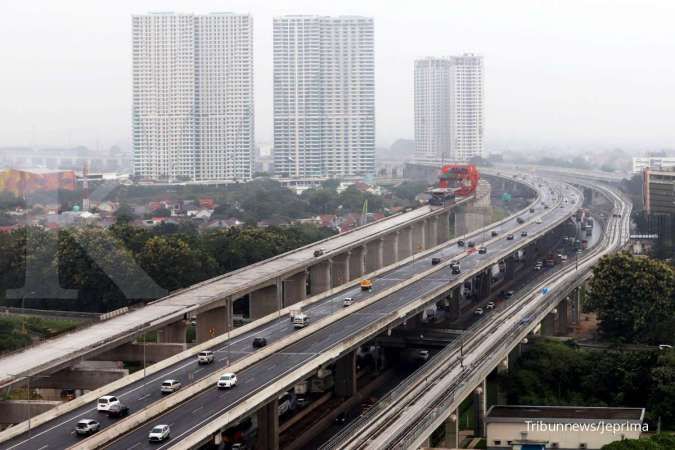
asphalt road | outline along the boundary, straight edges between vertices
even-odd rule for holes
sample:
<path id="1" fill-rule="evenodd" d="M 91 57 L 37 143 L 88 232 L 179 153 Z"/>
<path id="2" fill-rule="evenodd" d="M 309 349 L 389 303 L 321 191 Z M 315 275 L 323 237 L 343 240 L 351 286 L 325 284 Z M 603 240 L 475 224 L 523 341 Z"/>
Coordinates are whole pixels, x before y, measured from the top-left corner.
<path id="1" fill-rule="evenodd" d="M 239 384 L 231 391 L 206 391 L 154 421 L 124 436 L 113 444 L 111 448 L 164 448 L 147 444 L 148 431 L 154 424 L 167 423 L 172 425 L 171 445 L 201 423 L 235 405 L 254 392 L 323 351 L 389 312 L 412 301 L 455 278 L 446 270 L 442 270 L 393 294 L 325 328 L 248 368 L 238 374 Z M 251 345 L 253 337 L 264 336 L 270 343 L 289 335 L 295 331 L 287 315 L 212 349 L 216 355 L 216 361 L 211 365 L 199 366 L 194 358 L 189 358 L 145 379 L 114 392 L 130 409 L 131 414 L 163 398 L 158 387 L 167 378 L 179 379 L 184 386 L 224 368 L 231 362 L 241 359 L 254 351 Z M 37 450 L 60 449 L 75 445 L 82 439 L 72 432 L 78 420 L 90 417 L 100 421 L 103 429 L 116 422 L 105 414 L 96 412 L 95 403 L 92 402 L 0 445 L 0 449 L 24 449 Z M 364 292 L 356 287 L 319 301 L 303 310 L 315 321 L 343 309 L 342 302 L 344 297 L 351 296 L 358 302 L 382 290 L 395 285 L 421 271 L 429 269 L 431 257 L 453 258 L 465 252 L 464 248 L 451 245 L 439 251 L 375 278 L 373 292 Z M 469 270 L 477 265 L 481 259 L 493 256 L 495 251 L 502 251 L 517 246 L 520 238 L 518 233 L 513 241 L 502 239 L 491 245 L 487 255 L 474 254 L 462 260 L 462 271 Z M 515 218 L 498 227 L 502 237 L 518 225 Z M 562 209 L 550 208 L 546 222 L 570 211 L 569 207 Z M 546 224 L 531 223 L 526 227 L 529 233 L 545 230 Z M 540 201 L 550 204 L 554 203 L 550 191 L 545 188 Z M 478 243 L 492 239 L 488 232 L 470 237 Z M 537 205 L 537 214 L 543 210 Z M 533 215 L 526 212 L 525 219 Z"/>

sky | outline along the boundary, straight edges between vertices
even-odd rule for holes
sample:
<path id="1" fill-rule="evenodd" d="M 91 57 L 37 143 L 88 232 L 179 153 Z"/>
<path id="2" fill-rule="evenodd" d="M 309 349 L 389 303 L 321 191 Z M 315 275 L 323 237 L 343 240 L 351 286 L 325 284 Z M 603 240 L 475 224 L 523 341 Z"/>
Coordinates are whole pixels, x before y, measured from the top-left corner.
<path id="1" fill-rule="evenodd" d="M 3 0 L 0 15 L 0 146 L 68 146 L 81 144 L 105 150 L 115 143 L 129 149 L 131 126 L 131 15 L 155 11 L 195 12 L 229 11 L 252 14 L 254 22 L 256 136 L 258 142 L 272 142 L 272 17 L 285 14 L 362 15 L 374 17 L 375 28 L 377 145 L 386 147 L 399 138 L 413 138 L 413 63 L 416 58 L 473 52 L 484 55 L 487 150 L 528 149 L 564 151 L 619 147 L 644 151 L 675 147 L 675 26 L 675 3 L 671 0 L 339 0 L 233 0 L 229 1 L 131 0 Z"/>

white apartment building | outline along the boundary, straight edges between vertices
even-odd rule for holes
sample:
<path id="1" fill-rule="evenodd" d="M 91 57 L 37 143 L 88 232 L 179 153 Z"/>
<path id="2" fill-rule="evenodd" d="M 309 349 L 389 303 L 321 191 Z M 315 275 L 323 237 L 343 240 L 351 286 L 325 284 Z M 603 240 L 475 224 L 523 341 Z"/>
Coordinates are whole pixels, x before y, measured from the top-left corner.
<path id="1" fill-rule="evenodd" d="M 134 174 L 144 179 L 205 181 L 214 180 L 244 180 L 252 177 L 254 149 L 253 29 L 252 16 L 229 13 L 213 13 L 206 15 L 167 13 L 152 13 L 132 16 L 133 34 L 133 120 Z"/>
<path id="2" fill-rule="evenodd" d="M 443 58 L 426 58 L 415 61 L 414 88 L 416 159 L 429 160 L 445 159 L 464 161 L 476 156 L 482 156 L 484 147 L 483 135 L 484 117 L 484 80 L 483 57 L 472 54 Z"/>
<path id="3" fill-rule="evenodd" d="M 276 17 L 273 24 L 274 59 L 274 174 L 283 177 L 357 176 L 375 174 L 375 107 L 373 19 L 359 16 L 344 16 L 336 17 L 295 15 Z"/>

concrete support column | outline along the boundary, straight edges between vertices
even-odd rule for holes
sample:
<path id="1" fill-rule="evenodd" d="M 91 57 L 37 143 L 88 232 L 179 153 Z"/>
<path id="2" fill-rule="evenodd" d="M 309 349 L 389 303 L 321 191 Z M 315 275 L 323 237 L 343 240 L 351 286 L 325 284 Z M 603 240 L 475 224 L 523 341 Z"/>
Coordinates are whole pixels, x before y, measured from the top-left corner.
<path id="1" fill-rule="evenodd" d="M 258 289 L 250 293 L 249 296 L 250 318 L 254 320 L 265 316 L 281 309 L 281 297 L 282 291 L 281 286 L 281 282 L 277 281 L 274 285 L 266 286 Z"/>
<path id="2" fill-rule="evenodd" d="M 350 253 L 352 253 L 348 251 L 333 258 L 332 267 L 332 286 L 335 287 L 347 283 L 350 279 Z"/>
<path id="3" fill-rule="evenodd" d="M 197 317 L 196 336 L 196 342 L 199 344 L 219 335 L 225 333 L 232 328 L 231 306 L 229 301 L 227 305 L 212 309 L 204 312 L 200 312 Z"/>
<path id="4" fill-rule="evenodd" d="M 283 281 L 283 307 L 289 306 L 305 299 L 307 291 L 307 271 L 303 270 L 302 272 L 297 273 Z"/>
<path id="5" fill-rule="evenodd" d="M 509 281 L 513 279 L 515 271 L 516 263 L 516 261 L 511 258 L 507 258 L 504 260 L 505 264 L 504 281 Z"/>
<path id="6" fill-rule="evenodd" d="M 438 218 L 437 216 L 429 218 L 426 223 L 427 223 L 425 233 L 425 248 L 431 248 L 437 245 L 436 241 L 437 235 L 437 226 Z"/>
<path id="7" fill-rule="evenodd" d="M 186 343 L 187 322 L 183 320 L 178 321 L 170 324 L 158 330 L 158 341 L 161 343 Z"/>
<path id="8" fill-rule="evenodd" d="M 474 396 L 475 420 L 476 427 L 474 431 L 474 436 L 486 437 L 485 417 L 487 406 L 487 389 L 486 380 L 483 380 L 474 392 Z"/>
<path id="9" fill-rule="evenodd" d="M 388 266 L 397 262 L 399 258 L 398 245 L 400 237 L 400 231 L 396 231 L 384 237 L 383 244 L 383 254 L 382 267 Z"/>
<path id="10" fill-rule="evenodd" d="M 581 289 L 577 288 L 573 293 L 572 308 L 572 320 L 574 324 L 578 324 L 580 320 L 581 310 L 582 309 L 581 304 Z"/>
<path id="11" fill-rule="evenodd" d="M 309 268 L 310 280 L 310 295 L 316 295 L 331 289 L 331 260 L 326 260 L 314 265 Z"/>
<path id="12" fill-rule="evenodd" d="M 437 244 L 445 242 L 449 239 L 450 235 L 449 230 L 450 232 L 449 222 L 450 212 L 445 212 L 437 217 L 438 220 L 437 225 Z"/>
<path id="13" fill-rule="evenodd" d="M 413 253 L 417 253 L 425 249 L 426 241 L 426 230 L 427 226 L 426 223 L 426 219 L 418 222 L 413 225 L 413 247 L 412 249 Z"/>
<path id="14" fill-rule="evenodd" d="M 457 287 L 451 291 L 449 309 L 449 320 L 454 321 L 460 319 L 460 304 L 461 300 L 460 289 L 461 288 Z"/>
<path id="15" fill-rule="evenodd" d="M 559 304 L 557 308 L 558 316 L 557 315 L 558 329 L 558 334 L 563 336 L 567 334 L 568 330 L 568 304 L 566 299 L 563 299 Z"/>
<path id="16" fill-rule="evenodd" d="M 340 397 L 348 398 L 356 394 L 357 390 L 356 361 L 356 351 L 352 351 L 337 359 L 335 366 L 335 394 Z"/>
<path id="17" fill-rule="evenodd" d="M 278 399 L 275 398 L 257 411 L 257 419 L 258 423 L 257 436 L 254 448 L 257 450 L 279 450 L 279 431 L 278 408 Z"/>
<path id="18" fill-rule="evenodd" d="M 541 336 L 553 336 L 555 333 L 555 314 L 549 312 L 541 322 Z"/>
<path id="19" fill-rule="evenodd" d="M 367 250 L 366 246 L 361 246 L 355 248 L 351 250 L 349 265 L 349 281 L 360 278 L 365 272 L 365 262 Z"/>
<path id="20" fill-rule="evenodd" d="M 400 231 L 398 243 L 398 257 L 400 261 L 411 256 L 413 249 L 413 227 L 411 226 L 402 229 Z"/>
<path id="21" fill-rule="evenodd" d="M 365 273 L 370 273 L 375 271 L 383 267 L 383 254 L 384 240 L 385 239 L 381 238 L 369 243 L 367 247 L 366 258 L 366 266 Z"/>
<path id="22" fill-rule="evenodd" d="M 459 410 L 456 409 L 445 422 L 445 447 L 452 449 L 459 448 Z"/>

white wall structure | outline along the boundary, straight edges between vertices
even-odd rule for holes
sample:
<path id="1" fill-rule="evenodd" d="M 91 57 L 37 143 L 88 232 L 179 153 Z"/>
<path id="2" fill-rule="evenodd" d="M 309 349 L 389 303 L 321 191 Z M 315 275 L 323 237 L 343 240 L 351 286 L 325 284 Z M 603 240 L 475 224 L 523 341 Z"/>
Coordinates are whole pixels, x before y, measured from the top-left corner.
<path id="1" fill-rule="evenodd" d="M 274 162 L 275 174 L 282 177 L 361 176 L 375 174 L 375 108 L 373 19 L 359 16 L 341 16 L 337 17 L 293 15 L 276 17 L 274 21 Z"/>
<path id="2" fill-rule="evenodd" d="M 133 126 L 134 174 L 144 179 L 207 181 L 212 180 L 244 180 L 252 177 L 254 146 L 253 24 L 251 16 L 228 13 L 213 13 L 206 15 L 167 13 L 153 13 L 132 16 L 133 32 Z"/>
<path id="3" fill-rule="evenodd" d="M 644 169 L 648 168 L 654 170 L 667 170 L 675 167 L 675 157 L 652 157 L 649 156 L 645 157 L 633 157 L 633 173 L 635 174 L 642 173 Z"/>
<path id="4" fill-rule="evenodd" d="M 482 156 L 484 148 L 483 130 L 484 126 L 484 72 L 482 55 L 467 54 L 442 58 L 426 58 L 415 61 L 415 124 L 416 160 L 431 160 L 446 159 L 460 161 L 468 160 L 475 156 Z"/>

